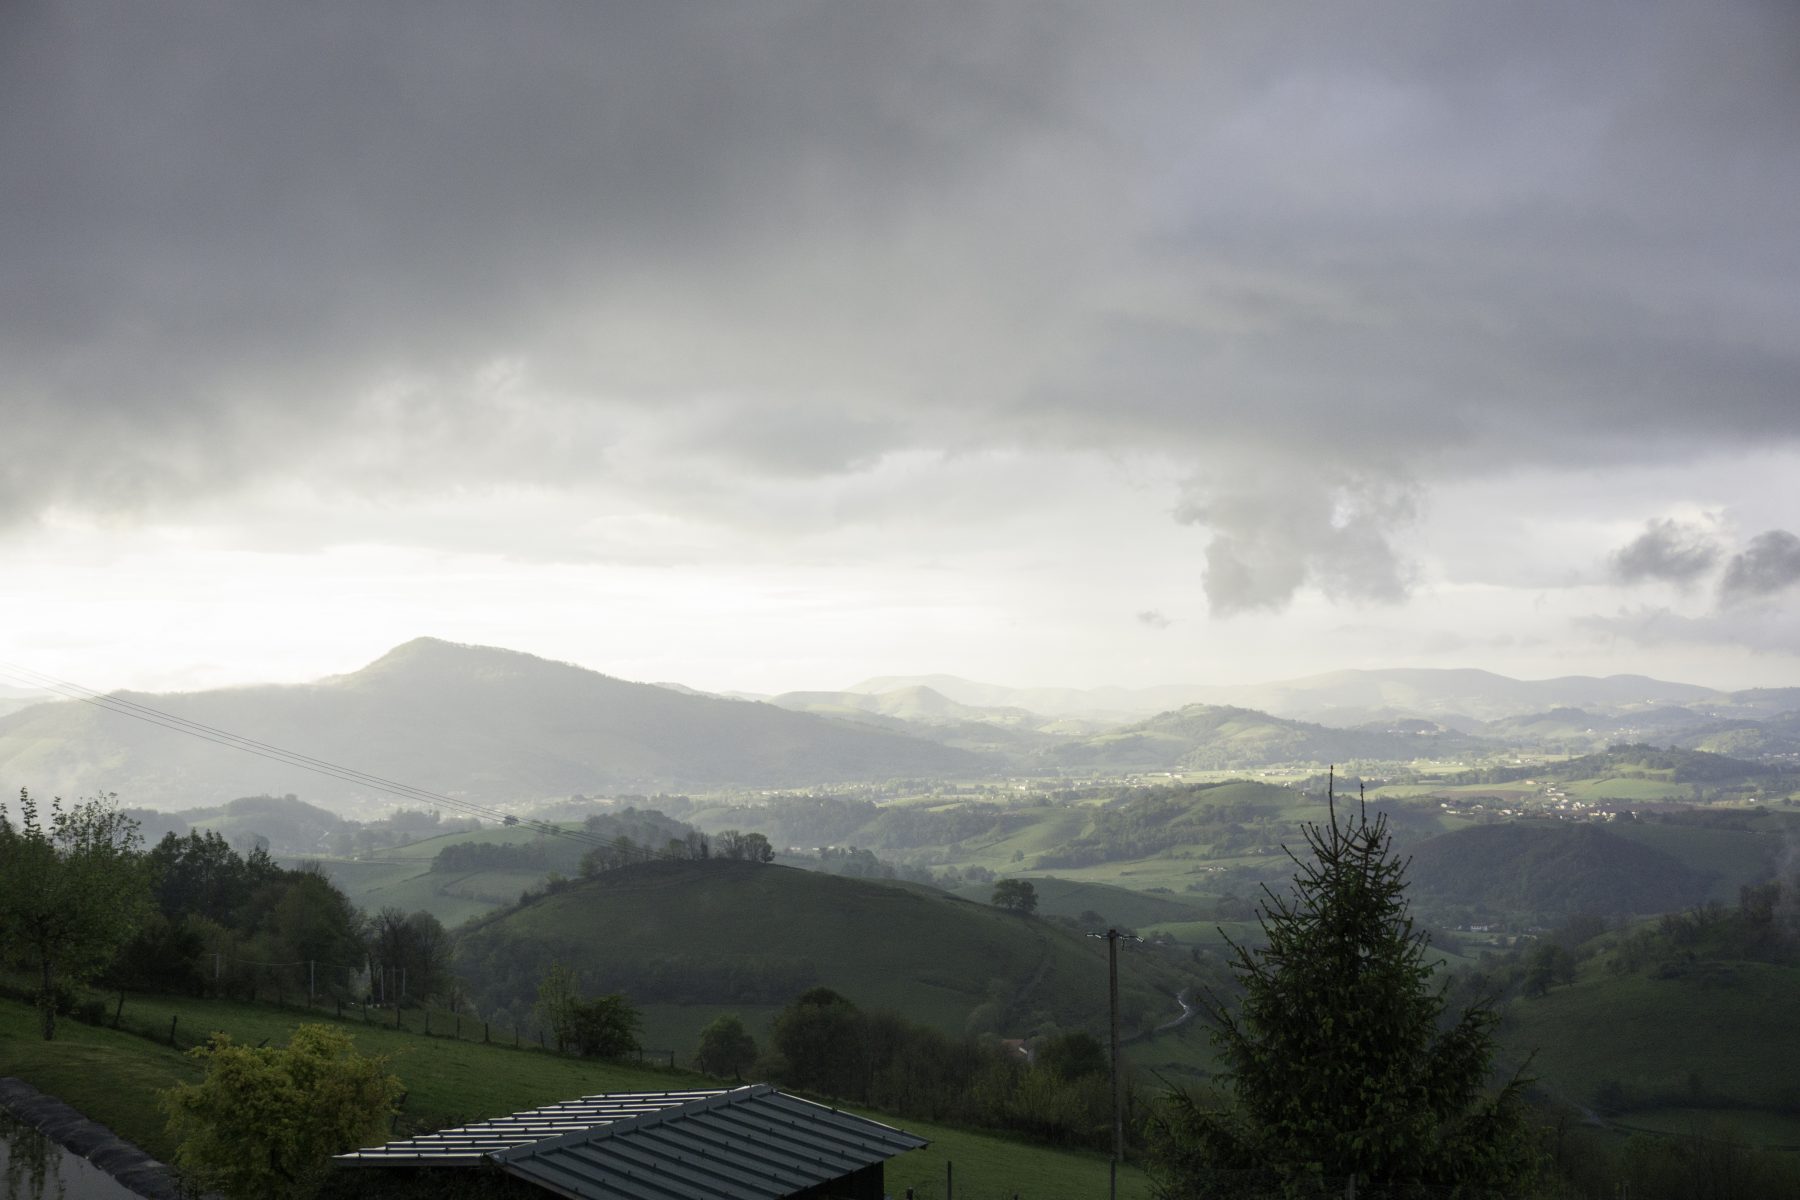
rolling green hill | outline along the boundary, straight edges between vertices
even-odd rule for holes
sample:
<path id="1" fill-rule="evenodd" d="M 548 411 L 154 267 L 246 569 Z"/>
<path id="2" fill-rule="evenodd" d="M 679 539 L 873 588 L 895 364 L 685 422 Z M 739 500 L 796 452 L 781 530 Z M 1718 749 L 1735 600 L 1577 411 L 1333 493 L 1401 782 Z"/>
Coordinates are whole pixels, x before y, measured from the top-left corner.
<path id="1" fill-rule="evenodd" d="M 1412 848 L 1408 876 L 1416 902 L 1466 907 L 1489 913 L 1532 913 L 1550 916 L 1577 912 L 1651 914 L 1684 908 L 1709 897 L 1712 875 L 1684 864 L 1672 853 L 1591 824 L 1560 822 L 1520 822 L 1475 826 L 1430 839 Z"/>
<path id="2" fill-rule="evenodd" d="M 1060 1026 L 1102 1030 L 1106 1005 L 1105 945 L 1047 920 L 1024 917 L 930 889 L 847 878 L 781 867 L 716 861 L 652 862 L 621 868 L 479 921 L 458 934 L 457 968 L 484 1011 L 524 1011 L 533 1001 L 538 980 L 558 961 L 574 970 L 589 991 L 623 991 L 641 1005 L 694 1007 L 693 1037 L 719 1004 L 779 1006 L 811 986 L 828 986 L 866 1008 L 894 1010 L 955 1035 L 976 1027 L 1018 1037 Z M 1188 962 L 1174 953 L 1136 955 L 1122 974 L 1121 1009 L 1127 1030 L 1146 1029 L 1179 1013 L 1174 994 L 1193 981 Z M 661 1026 L 679 1032 L 663 1012 Z"/>
<path id="3" fill-rule="evenodd" d="M 981 771 L 985 761 L 972 753 L 907 736 L 760 704 L 689 695 L 511 651 L 419 638 L 355 673 L 304 685 L 252 687 L 176 695 L 131 695 L 126 698 L 188 720 L 456 797 L 492 803 L 594 793 L 733 784 L 767 786 Z M 239 752 L 85 704 L 54 702 L 0 717 L 0 779 L 67 796 L 114 790 L 129 804 L 176 809 L 259 793 L 303 793 L 316 802 L 343 811 L 391 803 L 386 793 Z"/>
<path id="4" fill-rule="evenodd" d="M 1278 718 L 1257 710 L 1196 704 L 1118 729 L 1055 747 L 1049 755 L 1061 768 L 1116 772 L 1130 770 L 1224 770 L 1283 763 L 1329 764 L 1362 760 L 1403 761 L 1489 751 L 1492 744 L 1435 725 L 1388 729 L 1339 729 Z"/>
<path id="5" fill-rule="evenodd" d="M 1757 1122 L 1777 1143 L 1800 1143 L 1800 1032 L 1793 1020 L 1794 997 L 1800 994 L 1800 967 L 1735 961 L 1661 979 L 1645 974 L 1613 975 L 1596 963 L 1573 984 L 1534 999 L 1518 999 L 1506 1007 L 1501 1039 L 1515 1061 L 1535 1051 L 1531 1069 L 1553 1092 L 1577 1104 L 1606 1108 L 1623 1123 L 1653 1126 L 1650 1114 L 1682 1109 L 1690 1122 L 1697 1113 L 1729 1118 L 1757 1115 L 1782 1118 Z"/>

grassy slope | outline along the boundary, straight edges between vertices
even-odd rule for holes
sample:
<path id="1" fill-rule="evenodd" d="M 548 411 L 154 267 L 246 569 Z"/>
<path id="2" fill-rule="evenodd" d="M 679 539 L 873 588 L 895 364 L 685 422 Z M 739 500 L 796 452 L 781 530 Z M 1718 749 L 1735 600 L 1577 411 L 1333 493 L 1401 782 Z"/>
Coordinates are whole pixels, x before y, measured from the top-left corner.
<path id="1" fill-rule="evenodd" d="M 602 987 L 611 964 L 652 961 L 674 955 L 716 961 L 755 955 L 811 961 L 819 980 L 867 1008 L 890 1009 L 958 1035 L 970 1014 L 996 987 L 1022 1011 L 1047 1014 L 1064 1024 L 1088 1023 L 1105 1008 L 1105 947 L 1059 927 L 927 889 L 838 877 L 781 867 L 715 861 L 706 863 L 646 863 L 604 874 L 524 908 L 493 917 L 466 936 L 530 944 L 545 965 L 559 960 Z M 1121 983 L 1125 1008 L 1159 1020 L 1175 1010 L 1171 995 L 1183 983 L 1158 961 L 1128 966 Z"/>
<path id="2" fill-rule="evenodd" d="M 392 905 L 408 912 L 428 910 L 449 928 L 514 902 L 520 893 L 543 882 L 543 871 L 480 871 L 445 874 L 431 872 L 430 866 L 437 853 L 448 846 L 474 842 L 490 844 L 529 845 L 543 836 L 535 828 L 491 826 L 478 830 L 440 835 L 372 855 L 370 861 L 320 858 L 302 860 L 319 866 L 357 907 L 371 913 Z M 574 829 L 580 826 L 564 822 L 564 827 Z"/>
<path id="3" fill-rule="evenodd" d="M 1571 986 L 1556 988 L 1542 998 L 1519 1000 L 1508 1007 L 1501 1037 L 1510 1052 L 1520 1057 L 1535 1048 L 1534 1072 L 1549 1086 L 1575 1102 L 1589 1103 L 1601 1082 L 1610 1080 L 1651 1093 L 1680 1094 L 1694 1075 L 1710 1098 L 1748 1108 L 1791 1102 L 1800 1072 L 1800 1029 L 1793 1021 L 1794 997 L 1800 994 L 1800 968 L 1734 961 L 1678 978 L 1654 979 L 1639 974 L 1617 977 L 1592 966 Z"/>
<path id="4" fill-rule="evenodd" d="M 718 1085 L 698 1076 L 595 1063 L 365 1026 L 353 1021 L 344 1025 L 364 1052 L 391 1055 L 392 1069 L 408 1088 L 405 1116 L 418 1126 L 487 1118 L 580 1095 L 606 1091 L 683 1089 Z M 154 1097 L 160 1089 L 199 1078 L 197 1064 L 182 1054 L 130 1033 L 66 1024 L 55 1043 L 44 1043 L 35 1034 L 35 1012 L 15 1000 L 0 1000 L 0 1069 L 61 1098 L 162 1159 L 172 1153 Z M 892 1159 L 887 1168 L 887 1189 L 897 1196 L 910 1186 L 920 1200 L 941 1198 L 946 1161 L 954 1162 L 957 1195 L 997 1198 L 1015 1193 L 1052 1199 L 1100 1196 L 1107 1186 L 1107 1162 L 1102 1156 L 1028 1145 L 1004 1138 L 870 1113 L 933 1140 L 931 1147 Z M 182 1027 L 222 1029 L 242 1041 L 283 1040 L 305 1014 L 268 1007 L 179 1000 L 127 1002 L 127 1024 L 137 1008 L 180 1015 Z M 1120 1176 L 1120 1196 L 1141 1200 L 1150 1194 L 1143 1172 L 1129 1166 Z"/>
<path id="5" fill-rule="evenodd" d="M 1114 886 L 1091 883 L 1049 875 L 1033 876 L 1031 880 L 1038 899 L 1038 913 L 1076 918 L 1084 911 L 1096 911 L 1110 922 L 1136 928 L 1164 922 L 1194 920 L 1201 909 L 1175 898 L 1159 896 Z M 977 903 L 988 903 L 993 893 L 992 884 L 971 884 L 953 890 L 952 894 Z"/>

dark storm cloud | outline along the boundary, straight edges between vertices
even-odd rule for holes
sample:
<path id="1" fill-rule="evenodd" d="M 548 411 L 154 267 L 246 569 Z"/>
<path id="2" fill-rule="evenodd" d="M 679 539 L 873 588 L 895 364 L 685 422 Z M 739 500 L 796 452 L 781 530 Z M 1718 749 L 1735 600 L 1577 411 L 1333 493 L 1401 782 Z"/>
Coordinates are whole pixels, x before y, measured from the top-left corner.
<path id="1" fill-rule="evenodd" d="M 1727 603 L 1772 595 L 1800 584 L 1800 537 L 1784 530 L 1769 530 L 1752 539 L 1744 551 L 1732 557 L 1721 582 L 1721 599 Z"/>
<path id="2" fill-rule="evenodd" d="M 1188 5 L 608 5 L 522 10 L 480 5 L 167 6 L 73 1 L 0 8 L 0 370 L 10 451 L 0 462 L 0 517 L 22 518 L 49 504 L 127 512 L 288 476 L 402 493 L 516 480 L 575 487 L 608 480 L 680 503 L 679 479 L 807 478 L 854 472 L 894 451 L 1006 447 L 1146 451 L 1191 464 L 1194 496 L 1181 515 L 1209 529 L 1207 588 L 1215 612 L 1281 605 L 1306 581 L 1349 599 L 1396 599 L 1408 573 L 1392 537 L 1411 509 L 1344 479 L 1432 480 L 1524 464 L 1609 466 L 1796 439 L 1800 241 L 1788 207 L 1800 188 L 1795 72 L 1800 9 L 1773 4 L 1253 5 L 1198 12 Z"/>
<path id="3" fill-rule="evenodd" d="M 1669 519 L 1653 519 L 1647 522 L 1643 533 L 1613 554 L 1610 563 L 1614 576 L 1624 582 L 1662 581 L 1687 584 L 1692 582 L 1712 568 L 1721 557 L 1722 549 L 1715 535 L 1707 527 Z"/>

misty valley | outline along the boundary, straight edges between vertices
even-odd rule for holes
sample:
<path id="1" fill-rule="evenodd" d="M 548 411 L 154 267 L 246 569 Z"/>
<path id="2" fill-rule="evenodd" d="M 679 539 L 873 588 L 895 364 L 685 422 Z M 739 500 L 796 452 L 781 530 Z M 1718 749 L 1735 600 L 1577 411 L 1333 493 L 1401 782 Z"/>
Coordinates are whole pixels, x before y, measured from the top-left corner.
<path id="1" fill-rule="evenodd" d="M 0 716 L 0 776 L 26 789 L 10 803 L 8 846 L 26 814 L 47 823 L 49 797 L 94 797 L 136 840 L 149 898 L 106 949 L 70 953 L 49 994 L 16 911 L 6 929 L 4 1069 L 62 1096 L 166 1159 L 180 1155 L 152 1093 L 197 1075 L 188 1050 L 215 1032 L 278 1045 L 303 1021 L 331 1022 L 389 1060 L 407 1088 L 395 1129 L 422 1132 L 591 1092 L 756 1079 L 942 1132 L 935 1149 L 889 1163 L 888 1183 L 935 1196 L 949 1155 L 968 1188 L 1091 1195 L 1114 1142 L 1109 1040 L 1115 1002 L 1128 1115 L 1122 1192 L 1165 1188 L 1158 1097 L 1214 1094 L 1236 1072 L 1219 1021 L 1246 999 L 1246 957 L 1272 952 L 1270 915 L 1299 895 L 1308 841 L 1343 818 L 1382 831 L 1429 987 L 1451 1011 L 1492 1009 L 1492 1084 L 1518 1079 L 1532 1166 L 1505 1195 L 1672 1195 L 1721 1161 L 1759 1188 L 1791 1187 L 1800 1116 L 1800 688 L 1725 693 L 1632 677 L 1522 682 L 1476 672 L 1346 672 L 1260 688 L 1025 695 L 957 680 L 873 680 L 867 689 L 733 698 L 623 681 L 521 653 L 421 639 L 361 670 L 311 685 L 43 700 Z"/>

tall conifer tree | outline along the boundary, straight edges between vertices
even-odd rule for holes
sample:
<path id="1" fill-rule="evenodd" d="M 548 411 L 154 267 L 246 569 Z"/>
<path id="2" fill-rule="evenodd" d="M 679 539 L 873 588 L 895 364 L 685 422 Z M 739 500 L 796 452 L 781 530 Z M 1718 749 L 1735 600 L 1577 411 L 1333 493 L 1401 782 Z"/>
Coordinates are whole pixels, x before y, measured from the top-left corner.
<path id="1" fill-rule="evenodd" d="M 1404 863 L 1394 857 L 1384 814 L 1370 819 L 1365 806 L 1340 820 L 1330 790 L 1328 823 L 1306 827 L 1309 857 L 1290 855 L 1298 868 L 1291 896 L 1266 889 L 1260 919 L 1268 944 L 1256 950 L 1231 942 L 1244 997 L 1235 1015 L 1212 997 L 1215 1042 L 1229 1069 L 1230 1102 L 1210 1108 L 1184 1094 L 1170 1097 L 1151 1128 L 1160 1192 L 1168 1198 L 1238 1194 L 1340 1195 L 1353 1177 L 1360 1197 L 1479 1196 L 1503 1192 L 1529 1171 L 1533 1159 L 1519 1077 L 1492 1094 L 1487 1089 L 1497 1013 L 1479 1004 L 1446 1022 L 1444 987 L 1433 985 L 1425 932 L 1415 930 L 1405 902 Z"/>

